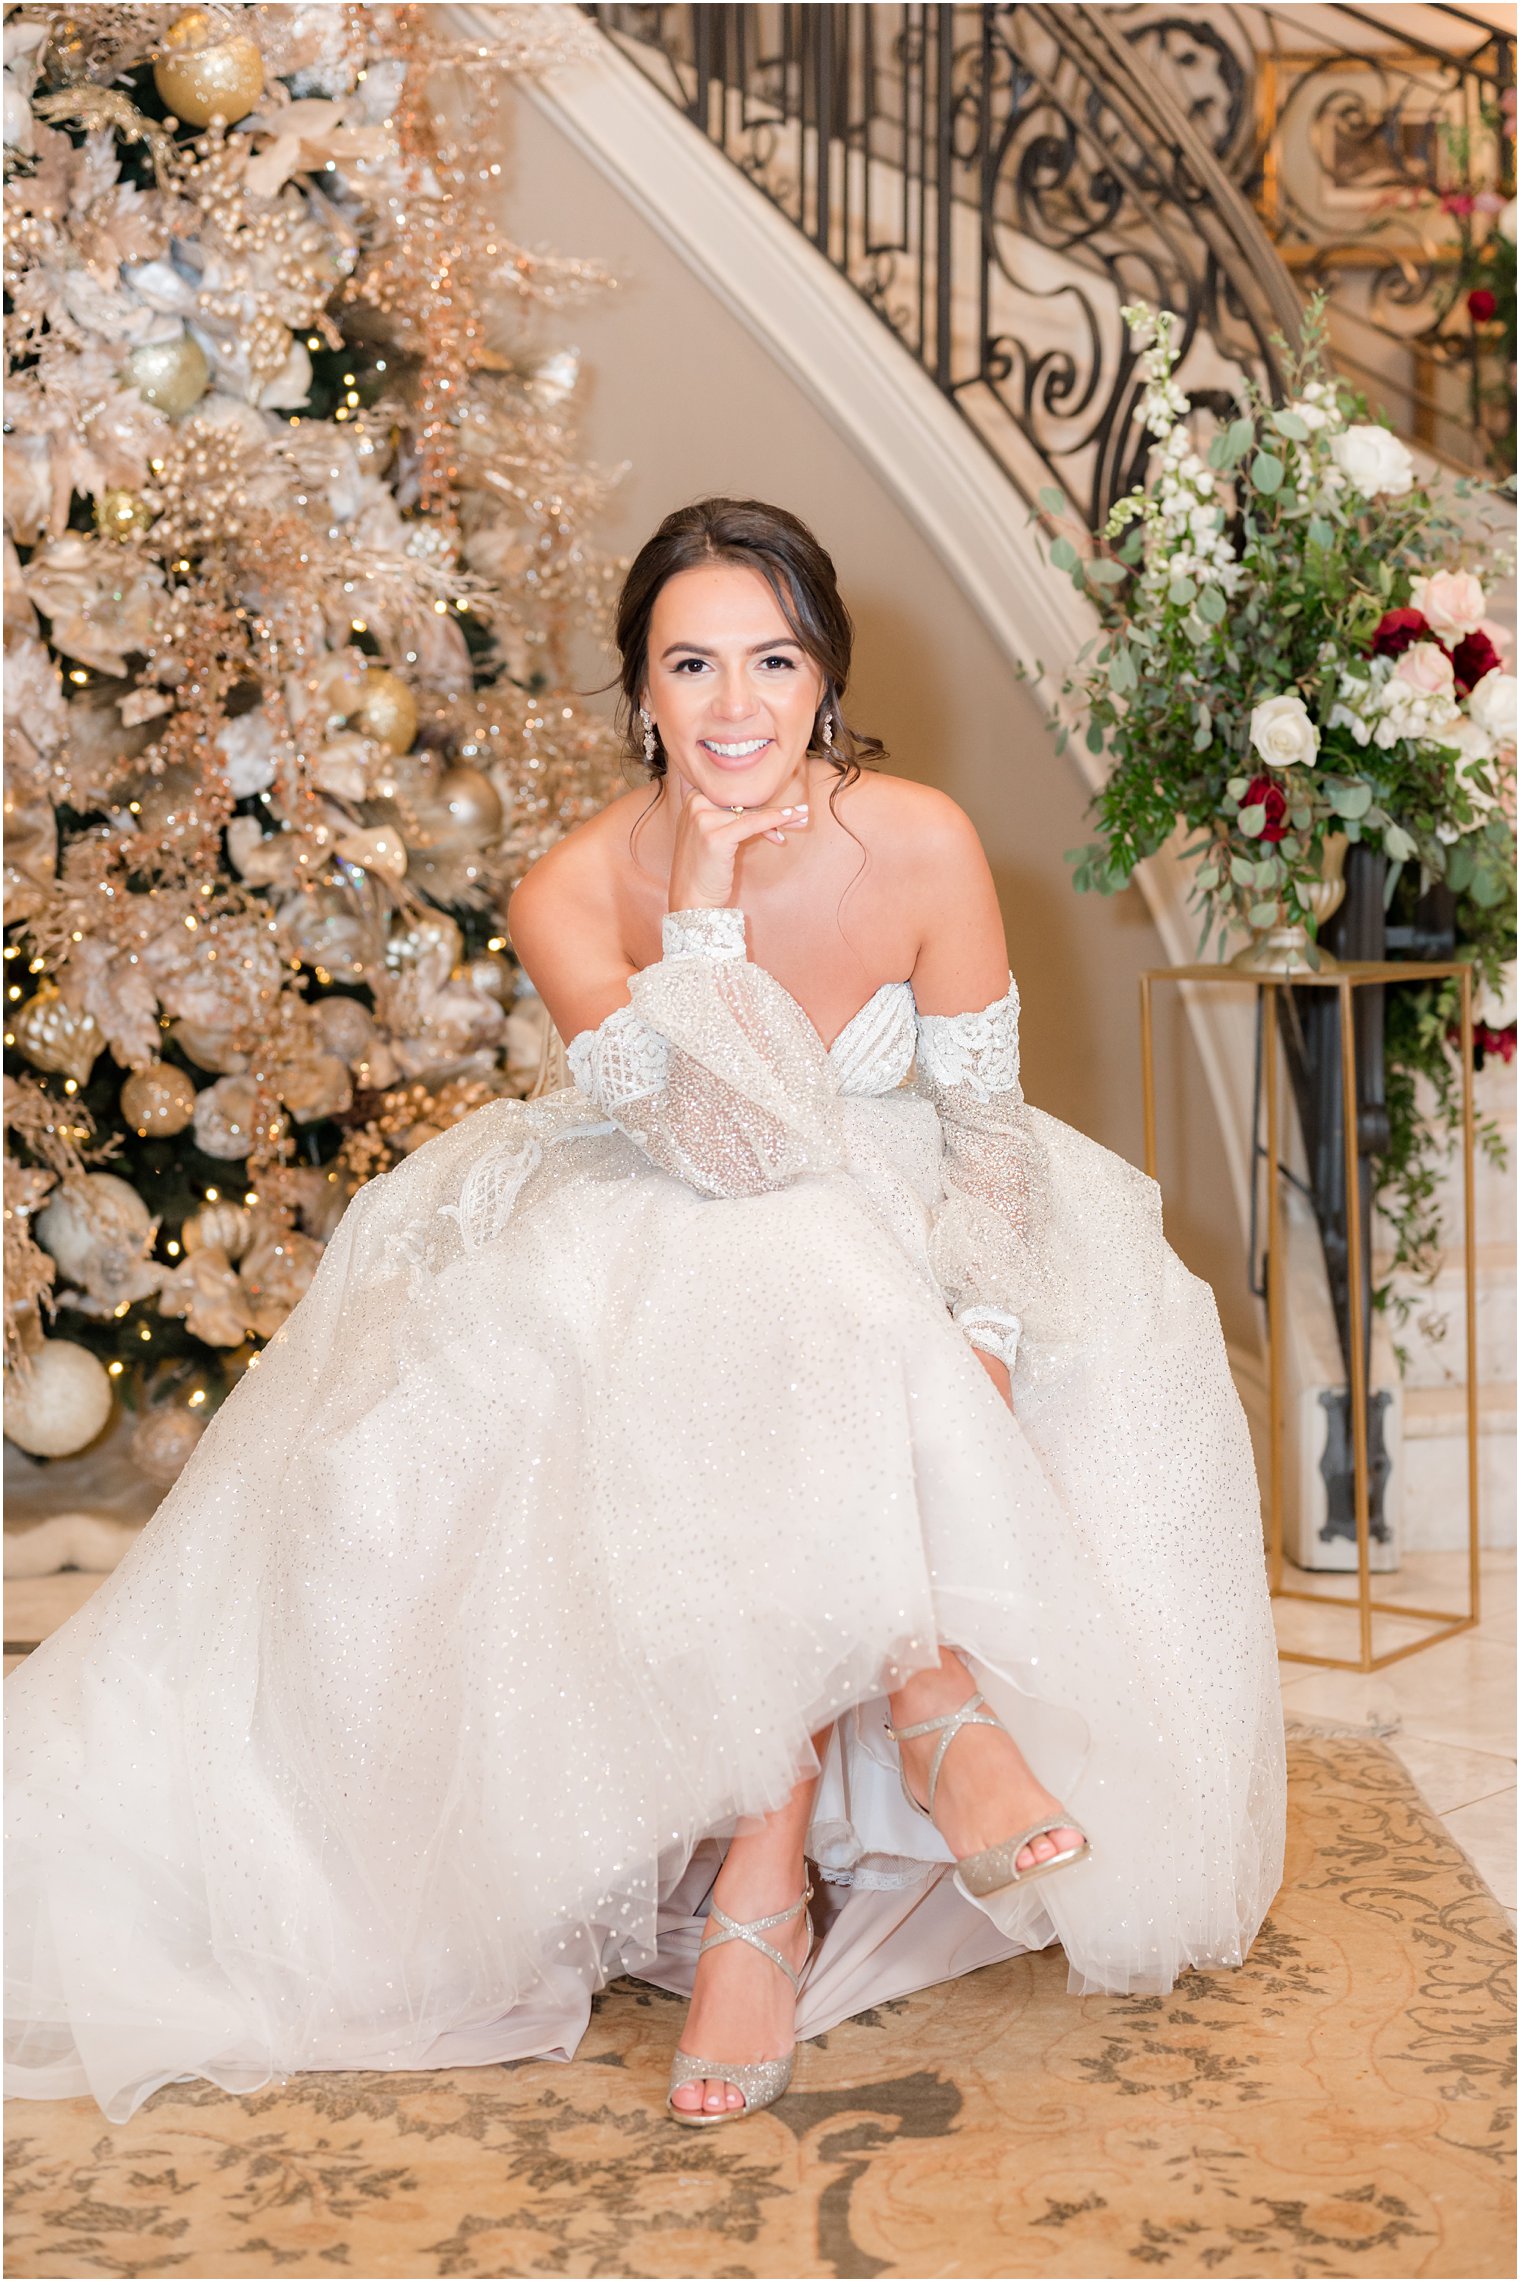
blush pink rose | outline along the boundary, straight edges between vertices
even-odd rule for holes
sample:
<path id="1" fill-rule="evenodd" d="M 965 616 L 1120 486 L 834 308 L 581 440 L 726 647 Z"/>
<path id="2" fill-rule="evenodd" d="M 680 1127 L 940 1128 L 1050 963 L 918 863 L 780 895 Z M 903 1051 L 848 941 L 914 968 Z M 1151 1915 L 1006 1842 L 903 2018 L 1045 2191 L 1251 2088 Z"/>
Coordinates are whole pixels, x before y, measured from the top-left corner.
<path id="1" fill-rule="evenodd" d="M 1458 640 L 1477 629 L 1483 620 L 1486 604 L 1481 582 L 1470 572 L 1443 571 L 1411 581 L 1411 600 L 1413 607 L 1423 613 L 1433 633 L 1443 642 Z"/>
<path id="2" fill-rule="evenodd" d="M 1413 644 L 1401 654 L 1395 667 L 1395 676 L 1425 695 L 1451 694 L 1454 689 L 1454 673 L 1450 655 L 1435 642 L 1421 641 Z"/>

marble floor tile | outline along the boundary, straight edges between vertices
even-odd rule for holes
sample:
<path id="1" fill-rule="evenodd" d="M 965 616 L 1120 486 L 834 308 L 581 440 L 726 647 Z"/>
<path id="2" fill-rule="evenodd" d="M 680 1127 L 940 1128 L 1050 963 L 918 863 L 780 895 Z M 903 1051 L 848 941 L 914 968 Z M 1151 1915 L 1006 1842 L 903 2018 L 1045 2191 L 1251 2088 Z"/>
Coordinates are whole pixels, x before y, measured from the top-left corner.
<path id="1" fill-rule="evenodd" d="M 1386 1739 L 1417 1785 L 1430 1808 L 1443 1817 L 1458 1809 L 1491 1797 L 1516 1785 L 1516 1762 L 1514 1758 L 1430 1741 L 1405 1729 Z"/>
<path id="2" fill-rule="evenodd" d="M 1513 1757 L 1515 1749 L 1515 1649 L 1468 1632 L 1382 1670 L 1367 1674 L 1304 1668 L 1298 1677 L 1293 1666 L 1284 1666 L 1283 1702 L 1290 1714 L 1378 1728 L 1407 1730 L 1430 1741 L 1448 1743 L 1464 1749 Z"/>
<path id="3" fill-rule="evenodd" d="M 1516 1905 L 1516 1789 L 1511 1789 L 1465 1806 L 1443 1817 L 1446 1826 L 1503 1906 L 1513 1909 Z"/>

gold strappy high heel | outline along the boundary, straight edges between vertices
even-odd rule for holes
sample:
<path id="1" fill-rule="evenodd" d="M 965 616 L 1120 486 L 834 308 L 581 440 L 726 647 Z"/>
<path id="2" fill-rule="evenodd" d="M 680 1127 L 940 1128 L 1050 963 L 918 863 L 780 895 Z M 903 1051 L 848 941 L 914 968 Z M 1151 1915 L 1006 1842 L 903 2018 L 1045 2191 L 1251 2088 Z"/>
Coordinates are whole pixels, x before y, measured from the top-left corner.
<path id="1" fill-rule="evenodd" d="M 677 2049 L 673 2056 L 666 2110 L 672 2119 L 682 2125 L 706 2126 L 738 2120 L 772 2105 L 787 2090 L 794 2069 L 796 2042 L 783 2058 L 746 2063 L 698 2058 Z M 732 1919 L 715 1902 L 710 1905 L 710 1917 L 722 1930 L 702 1945 L 706 1950 L 737 1939 L 758 1950 L 784 1973 L 797 1992 L 803 1969 L 794 1969 L 776 1947 L 759 1936 L 794 1919 L 814 1897 L 810 1883 L 797 1903 L 782 1911 L 744 1924 Z M 705 2079 L 719 2080 L 735 2085 L 745 2097 L 742 2108 L 710 2111 L 678 2109 L 670 2099 L 675 2090 L 688 2083 Z M 810 1957 L 814 1931 L 810 1915 L 807 1920 Z"/>
<path id="2" fill-rule="evenodd" d="M 1063 1829 L 1077 1829 L 1064 1810 L 1035 1823 L 1013 1837 L 957 1861 L 957 1879 L 969 1897 L 978 1900 L 1078 1862 L 1092 1851 L 1084 1834 L 1080 1846 L 1059 1852 L 1021 1872 L 1015 1867 L 1019 1853 L 1037 1837 Z M 897 1744 L 939 1731 L 942 1735 L 930 1767 L 927 1803 L 919 1801 L 912 1792 L 900 1760 L 900 1780 L 905 1798 L 915 1811 L 932 1820 L 934 1801 L 944 1758 L 955 1737 L 966 1725 L 982 1725 L 1008 1731 L 990 1707 L 977 1711 L 986 1699 L 977 1691 L 954 1712 L 899 1728 L 885 1722 L 886 1732 Z"/>

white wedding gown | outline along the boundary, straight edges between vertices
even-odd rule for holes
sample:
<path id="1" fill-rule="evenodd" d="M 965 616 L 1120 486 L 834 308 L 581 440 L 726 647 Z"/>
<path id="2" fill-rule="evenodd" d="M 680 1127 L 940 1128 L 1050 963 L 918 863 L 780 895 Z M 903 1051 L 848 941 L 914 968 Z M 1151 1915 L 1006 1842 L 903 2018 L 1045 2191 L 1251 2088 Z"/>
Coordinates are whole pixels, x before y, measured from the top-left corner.
<path id="1" fill-rule="evenodd" d="M 242 2091 L 299 2069 L 417 2068 L 574 2052 L 596 1986 L 620 1971 L 687 1988 L 707 1889 L 735 1816 L 776 1807 L 813 1759 L 808 1735 L 835 1718 L 809 1843 L 832 1905 L 798 2005 L 804 2037 L 902 1991 L 1058 1939 L 1076 1991 L 1163 1992 L 1186 1966 L 1238 1964 L 1280 1882 L 1284 1813 L 1283 1743 L 1255 1472 L 1211 1293 L 1164 1244 L 1155 1184 L 1021 1097 L 1015 993 L 960 1017 L 917 1016 L 910 984 L 885 984 L 828 1048 L 786 989 L 747 958 L 740 910 L 672 914 L 661 960 L 632 978 L 629 1003 L 569 1046 L 573 1086 L 481 1108 L 354 1196 L 301 1303 L 216 1415 L 192 1460 L 119 1569 L 8 1681 L 7 2089 L 34 2098 L 89 2092 L 118 2121 L 165 2081 L 199 2076 Z M 901 1800 L 880 1690 L 886 1662 L 929 1663 L 954 1644 L 1044 1780 L 1091 1836 L 1090 1860 L 981 1906 L 963 1896 L 937 1833 Z M 971 1351 L 973 1341 L 1012 1362 L 1012 1413 Z"/>

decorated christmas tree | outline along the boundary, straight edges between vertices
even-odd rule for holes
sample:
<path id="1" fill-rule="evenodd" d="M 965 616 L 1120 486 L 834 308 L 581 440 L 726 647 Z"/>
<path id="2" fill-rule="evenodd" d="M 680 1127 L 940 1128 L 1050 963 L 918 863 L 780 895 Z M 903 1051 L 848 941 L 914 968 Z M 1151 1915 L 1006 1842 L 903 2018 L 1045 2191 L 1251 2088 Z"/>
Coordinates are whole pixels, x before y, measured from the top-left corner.
<path id="1" fill-rule="evenodd" d="M 499 226 L 499 104 L 512 77 L 559 61 L 585 36 L 569 8 L 494 9 L 490 45 L 450 46 L 449 13 L 424 6 L 10 6 L 5 12 L 6 336 L 6 1432 L 28 1452 L 57 1457 L 93 1441 L 121 1397 L 137 1415 L 132 1456 L 154 1480 L 172 1479 L 209 1412 L 298 1301 L 354 1188 L 490 1097 L 546 1082 L 548 1026 L 511 962 L 499 918 L 512 884 L 543 847 L 617 788 L 615 746 L 566 688 L 575 629 L 602 620 L 614 570 L 587 536 L 608 480 L 578 464 L 567 416 L 578 360 L 553 334 L 559 305 L 605 281 L 593 265 L 529 252 Z"/>

